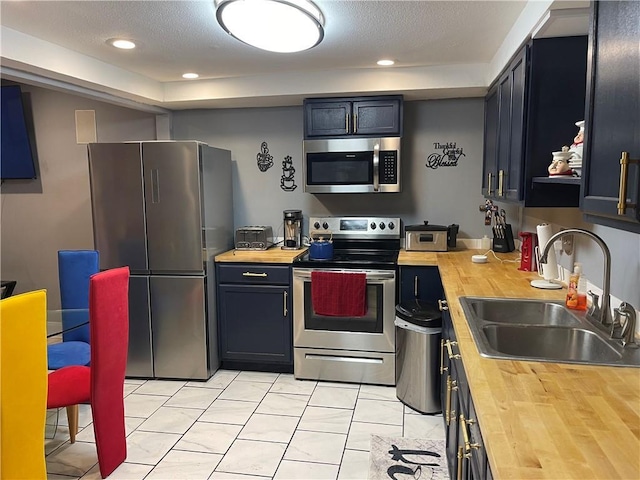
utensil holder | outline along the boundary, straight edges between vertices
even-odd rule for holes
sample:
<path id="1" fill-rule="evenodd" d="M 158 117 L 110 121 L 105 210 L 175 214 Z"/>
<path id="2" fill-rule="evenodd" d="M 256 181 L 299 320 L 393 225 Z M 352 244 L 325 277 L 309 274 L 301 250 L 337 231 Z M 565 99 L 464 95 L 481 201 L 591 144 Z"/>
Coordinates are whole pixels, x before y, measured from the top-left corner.
<path id="1" fill-rule="evenodd" d="M 515 250 L 515 246 L 512 229 L 510 224 L 505 224 L 504 233 L 504 238 L 499 238 L 494 233 L 493 244 L 493 252 L 506 253 L 511 252 Z"/>

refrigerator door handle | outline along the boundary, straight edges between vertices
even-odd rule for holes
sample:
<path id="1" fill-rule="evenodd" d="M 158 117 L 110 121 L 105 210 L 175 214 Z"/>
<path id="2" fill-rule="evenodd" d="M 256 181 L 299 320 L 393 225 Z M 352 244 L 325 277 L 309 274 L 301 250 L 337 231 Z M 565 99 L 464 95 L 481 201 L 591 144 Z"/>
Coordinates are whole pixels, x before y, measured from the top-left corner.
<path id="1" fill-rule="evenodd" d="M 159 194 L 159 169 L 152 169 L 151 171 L 152 191 L 152 203 L 160 203 Z"/>

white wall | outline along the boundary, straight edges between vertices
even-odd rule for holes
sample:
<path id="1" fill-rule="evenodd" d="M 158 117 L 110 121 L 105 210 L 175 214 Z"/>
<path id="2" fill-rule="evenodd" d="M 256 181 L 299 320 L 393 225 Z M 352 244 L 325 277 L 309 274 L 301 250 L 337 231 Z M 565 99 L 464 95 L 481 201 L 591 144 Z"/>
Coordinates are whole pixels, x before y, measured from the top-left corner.
<path id="1" fill-rule="evenodd" d="M 405 128 L 402 146 L 402 192 L 386 194 L 308 194 L 303 192 L 302 161 L 303 118 L 302 107 L 287 107 L 182 111 L 173 113 L 173 131 L 175 140 L 198 139 L 215 146 L 231 150 L 234 163 L 234 192 L 235 226 L 254 225 L 270 225 L 281 234 L 282 210 L 295 208 L 303 210 L 307 232 L 309 215 L 377 215 L 400 216 L 406 225 L 428 220 L 433 224 L 459 223 L 461 237 L 478 238 L 489 231 L 484 225 L 483 218 L 477 207 L 485 202 L 481 195 L 483 124 L 483 99 L 457 99 L 405 102 L 404 122 Z M 438 150 L 433 147 L 433 142 L 454 142 L 465 151 L 457 167 L 426 168 L 426 156 Z M 283 159 L 287 154 L 293 158 L 297 188 L 294 192 L 285 192 L 280 187 Z M 275 165 L 264 173 L 258 169 L 256 158 L 262 141 L 267 141 Z"/>
<path id="2" fill-rule="evenodd" d="M 57 270 L 57 251 L 61 249 L 93 249 L 93 238 L 87 152 L 86 145 L 76 145 L 75 110 L 95 110 L 98 142 L 109 142 L 145 139 L 155 139 L 155 116 L 79 97 L 37 87 L 23 86 L 23 92 L 29 92 L 31 100 L 39 167 L 38 181 L 6 181 L 1 185 L 0 241 L 1 245 L 0 272 L 3 280 L 17 280 L 16 293 L 45 288 L 48 292 L 48 304 L 50 308 L 59 308 L 59 294 Z"/>

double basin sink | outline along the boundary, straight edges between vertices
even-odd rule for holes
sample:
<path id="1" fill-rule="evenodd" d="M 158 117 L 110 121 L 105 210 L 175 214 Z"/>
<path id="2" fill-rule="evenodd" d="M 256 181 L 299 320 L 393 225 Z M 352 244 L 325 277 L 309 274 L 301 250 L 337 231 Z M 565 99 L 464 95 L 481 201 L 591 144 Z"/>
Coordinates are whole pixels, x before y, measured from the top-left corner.
<path id="1" fill-rule="evenodd" d="M 475 341 L 481 355 L 486 357 L 516 360 L 526 360 L 614 366 L 640 366 L 640 348 L 624 348 L 620 340 L 610 339 L 606 329 L 586 318 L 584 313 L 567 309 L 561 302 L 521 299 L 483 298 L 478 297 L 460 297 L 460 301 Z"/>

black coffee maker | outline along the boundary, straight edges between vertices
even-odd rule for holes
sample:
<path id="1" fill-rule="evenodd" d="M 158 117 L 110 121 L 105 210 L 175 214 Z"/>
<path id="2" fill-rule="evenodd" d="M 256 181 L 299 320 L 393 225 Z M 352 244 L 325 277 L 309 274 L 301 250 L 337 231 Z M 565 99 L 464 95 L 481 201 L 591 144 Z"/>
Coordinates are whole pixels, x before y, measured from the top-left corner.
<path id="1" fill-rule="evenodd" d="M 284 243 L 281 249 L 292 250 L 299 250 L 302 246 L 302 220 L 303 218 L 301 210 L 286 210 L 283 212 L 284 216 Z"/>

